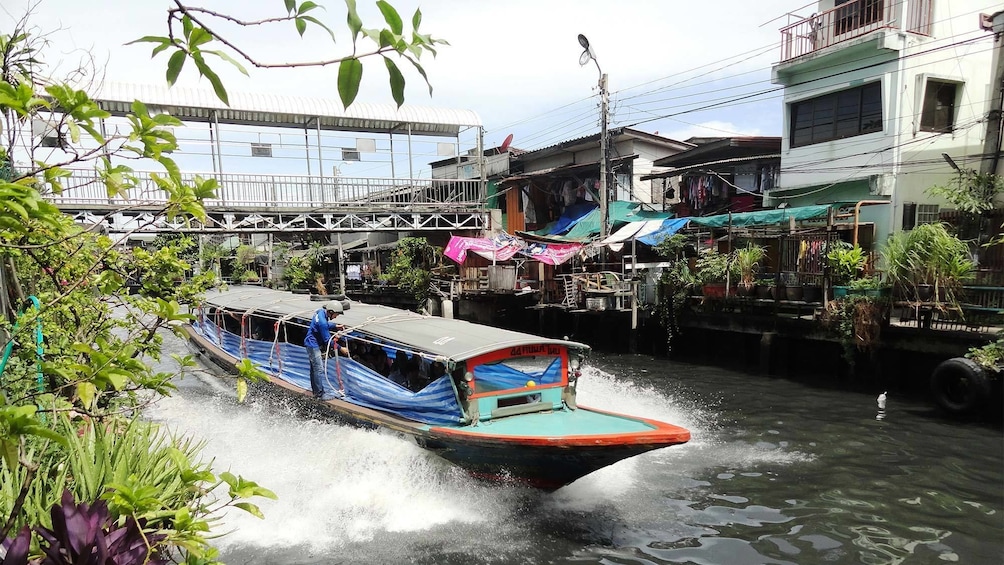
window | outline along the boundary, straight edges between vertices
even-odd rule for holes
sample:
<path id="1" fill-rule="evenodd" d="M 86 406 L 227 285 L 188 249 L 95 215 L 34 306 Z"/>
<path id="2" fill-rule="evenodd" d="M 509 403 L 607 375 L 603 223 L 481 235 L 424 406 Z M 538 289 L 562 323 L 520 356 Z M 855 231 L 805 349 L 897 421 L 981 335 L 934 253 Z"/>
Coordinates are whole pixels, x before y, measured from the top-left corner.
<path id="1" fill-rule="evenodd" d="M 939 205 L 935 204 L 919 204 L 917 207 L 917 225 L 937 223 L 940 221 L 939 212 Z"/>
<path id="2" fill-rule="evenodd" d="M 835 16 L 835 34 L 840 35 L 882 20 L 883 16 L 884 0 L 836 0 L 837 10 Z"/>
<path id="3" fill-rule="evenodd" d="M 879 131 L 883 129 L 881 89 L 881 82 L 874 82 L 869 84 L 791 104 L 790 120 L 791 124 L 790 141 L 791 148 Z"/>
<path id="4" fill-rule="evenodd" d="M 955 105 L 958 83 L 933 80 L 928 80 L 926 84 L 921 115 L 920 128 L 925 131 L 952 132 L 954 125 Z"/>

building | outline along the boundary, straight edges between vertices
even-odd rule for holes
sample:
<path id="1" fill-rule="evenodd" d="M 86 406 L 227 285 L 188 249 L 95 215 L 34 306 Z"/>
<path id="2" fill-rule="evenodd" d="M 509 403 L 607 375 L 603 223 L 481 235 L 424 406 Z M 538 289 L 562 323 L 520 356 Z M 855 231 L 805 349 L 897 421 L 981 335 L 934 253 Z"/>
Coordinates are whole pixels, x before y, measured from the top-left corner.
<path id="1" fill-rule="evenodd" d="M 505 228 L 509 233 L 536 229 L 560 217 L 568 206 L 594 204 L 599 201 L 600 134 L 594 134 L 535 150 L 520 153 L 511 163 L 511 174 L 499 183 L 506 196 L 499 202 L 505 212 Z M 661 184 L 643 178 L 662 170 L 654 165 L 656 160 L 693 148 L 694 145 L 627 127 L 609 130 L 609 175 L 608 188 L 610 201 L 627 201 L 661 205 Z"/>
<path id="2" fill-rule="evenodd" d="M 744 137 L 691 138 L 685 141 L 694 145 L 691 149 L 656 160 L 653 164 L 665 171 L 641 177 L 652 182 L 655 198 L 661 201 L 661 208 L 674 210 L 679 217 L 713 215 L 729 212 L 744 212 L 762 208 L 764 193 L 776 187 L 780 166 L 781 137 Z"/>
<path id="3" fill-rule="evenodd" d="M 938 221 L 946 202 L 926 193 L 929 186 L 950 184 L 959 167 L 980 170 L 988 116 L 991 112 L 994 36 L 981 28 L 981 13 L 988 3 L 974 0 L 820 0 L 816 14 L 781 29 L 782 54 L 772 71 L 772 82 L 784 86 L 784 117 L 779 185 L 766 191 L 765 204 L 794 206 L 872 200 L 890 204 L 862 208 L 861 221 L 874 223 L 877 242 L 897 229 L 909 229 L 920 223 Z"/>

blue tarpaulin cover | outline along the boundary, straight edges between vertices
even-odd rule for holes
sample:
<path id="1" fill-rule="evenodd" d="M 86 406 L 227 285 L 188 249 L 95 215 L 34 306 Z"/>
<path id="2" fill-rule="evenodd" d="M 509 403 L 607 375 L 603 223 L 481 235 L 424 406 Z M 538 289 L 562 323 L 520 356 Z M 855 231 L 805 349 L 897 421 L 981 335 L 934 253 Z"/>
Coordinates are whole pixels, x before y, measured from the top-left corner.
<path id="1" fill-rule="evenodd" d="M 637 238 L 638 241 L 651 246 L 656 245 L 666 238 L 674 234 L 687 225 L 691 218 L 671 218 L 665 220 L 660 228 L 656 231 L 646 235 Z"/>
<path id="2" fill-rule="evenodd" d="M 449 376 L 440 377 L 418 392 L 414 392 L 376 373 L 360 363 L 348 358 L 331 356 L 326 360 L 327 391 L 344 390 L 345 400 L 353 404 L 387 412 L 428 424 L 447 425 L 460 423 L 462 414 Z M 209 320 L 202 323 L 197 322 L 192 325 L 200 334 L 234 357 L 250 359 L 259 369 L 306 391 L 310 391 L 310 371 L 306 348 L 299 345 L 282 342 L 276 343 L 251 339 L 245 339 L 246 355 L 241 351 L 241 340 L 239 336 L 223 330 Z"/>
<path id="3" fill-rule="evenodd" d="M 521 371 L 503 363 L 478 365 L 474 370 L 475 379 L 477 384 L 485 384 L 494 390 L 502 390 L 525 387 L 528 380 L 533 380 L 539 384 L 552 384 L 561 382 L 561 358 L 555 358 L 546 369 L 539 371 Z"/>

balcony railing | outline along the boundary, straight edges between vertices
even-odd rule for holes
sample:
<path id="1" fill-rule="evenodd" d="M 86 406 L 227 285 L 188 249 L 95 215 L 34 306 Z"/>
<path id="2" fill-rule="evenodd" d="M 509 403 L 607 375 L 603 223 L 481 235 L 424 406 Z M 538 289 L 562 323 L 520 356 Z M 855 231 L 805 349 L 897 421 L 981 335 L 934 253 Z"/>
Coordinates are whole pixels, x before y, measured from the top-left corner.
<path id="1" fill-rule="evenodd" d="M 479 180 L 328 177 L 228 173 L 222 174 L 208 173 L 199 176 L 218 179 L 217 197 L 206 201 L 206 206 L 211 209 L 269 208 L 310 210 L 338 208 L 359 209 L 427 210 L 461 212 L 483 210 L 485 199 Z M 135 172 L 139 185 L 129 190 L 128 195 L 109 198 L 104 183 L 93 171 L 76 170 L 72 176 L 63 180 L 64 189 L 60 195 L 47 195 L 48 199 L 58 206 L 84 205 L 94 207 L 108 208 L 165 204 L 169 196 L 155 184 L 148 172 Z M 195 180 L 196 173 L 182 173 L 183 181 L 190 182 Z"/>
<path id="2" fill-rule="evenodd" d="M 930 35 L 932 6 L 933 0 L 852 0 L 825 12 L 819 13 L 781 29 L 782 39 L 781 63 L 881 29 L 898 29 L 922 35 Z"/>

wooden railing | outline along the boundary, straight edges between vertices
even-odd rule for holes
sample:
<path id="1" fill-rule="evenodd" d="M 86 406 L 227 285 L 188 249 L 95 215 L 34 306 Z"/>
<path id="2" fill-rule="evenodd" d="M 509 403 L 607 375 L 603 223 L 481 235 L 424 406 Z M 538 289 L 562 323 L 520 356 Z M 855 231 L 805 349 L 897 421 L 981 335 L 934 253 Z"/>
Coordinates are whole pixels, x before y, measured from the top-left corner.
<path id="1" fill-rule="evenodd" d="M 782 41 L 781 63 L 883 28 L 892 28 L 923 35 L 930 35 L 932 6 L 932 0 L 853 0 L 826 11 L 809 17 L 781 29 Z"/>

